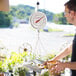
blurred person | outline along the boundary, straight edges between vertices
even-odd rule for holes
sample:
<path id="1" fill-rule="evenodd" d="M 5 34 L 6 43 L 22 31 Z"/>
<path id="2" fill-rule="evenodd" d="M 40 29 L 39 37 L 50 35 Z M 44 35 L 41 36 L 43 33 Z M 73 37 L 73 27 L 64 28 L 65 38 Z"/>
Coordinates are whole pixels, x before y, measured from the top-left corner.
<path id="1" fill-rule="evenodd" d="M 65 69 L 66 68 L 72 69 L 71 70 L 71 76 L 76 76 L 76 34 L 74 38 L 74 39 L 72 44 L 71 44 L 60 53 L 55 57 L 51 60 L 53 61 L 57 61 L 55 66 L 51 67 L 53 68 L 47 67 L 51 69 L 49 69 L 50 72 L 54 70 L 55 73 L 59 73 Z M 76 26 L 76 1 L 75 0 L 71 0 L 67 2 L 66 2 L 64 6 L 65 6 L 65 13 L 64 14 L 68 22 Z M 71 60 L 71 62 L 60 62 L 59 60 L 69 55 L 70 54 L 72 53 Z M 43 64 L 45 65 L 49 65 L 52 66 L 50 64 L 52 63 L 48 63 L 51 61 L 48 61 Z"/>

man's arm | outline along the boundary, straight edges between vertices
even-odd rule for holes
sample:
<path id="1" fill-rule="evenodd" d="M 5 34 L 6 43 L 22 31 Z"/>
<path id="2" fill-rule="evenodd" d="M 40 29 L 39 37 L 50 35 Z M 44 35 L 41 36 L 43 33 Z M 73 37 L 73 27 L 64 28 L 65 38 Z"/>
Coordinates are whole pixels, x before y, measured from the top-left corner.
<path id="1" fill-rule="evenodd" d="M 50 63 L 46 64 L 48 65 L 49 72 L 58 73 L 59 73 L 65 69 L 66 68 L 73 69 L 71 70 L 76 70 L 76 62 L 57 62 L 57 64 L 51 68 L 51 67 Z"/>
<path id="2" fill-rule="evenodd" d="M 71 55 L 72 49 L 72 44 L 69 44 L 66 49 L 65 47 L 64 50 L 52 59 L 51 61 L 57 61 L 69 55 L 70 53 Z M 51 62 L 49 61 L 47 61 L 42 64 L 47 65 L 47 63 Z"/>
<path id="3" fill-rule="evenodd" d="M 72 44 L 71 44 L 60 53 L 55 57 L 54 56 L 53 60 L 59 60 L 69 55 L 70 53 L 71 55 L 72 49 Z"/>
<path id="4" fill-rule="evenodd" d="M 68 69 L 76 70 L 76 62 L 66 62 L 62 65 L 66 68 L 70 68 Z"/>

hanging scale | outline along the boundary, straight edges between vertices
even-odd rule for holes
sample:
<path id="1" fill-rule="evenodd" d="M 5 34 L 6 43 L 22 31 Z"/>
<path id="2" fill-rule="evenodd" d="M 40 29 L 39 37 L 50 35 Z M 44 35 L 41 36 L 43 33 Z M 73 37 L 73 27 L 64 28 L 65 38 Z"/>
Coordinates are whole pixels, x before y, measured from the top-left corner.
<path id="1" fill-rule="evenodd" d="M 45 14 L 41 12 L 39 12 L 39 2 L 37 2 L 37 10 L 32 14 L 30 18 L 30 22 L 33 28 L 37 29 L 38 33 L 38 39 L 36 43 L 35 50 L 37 50 L 38 43 L 40 45 L 41 44 L 42 47 L 42 44 L 40 40 L 39 33 L 40 35 L 40 29 L 43 29 L 45 27 L 47 20 L 47 18 Z M 36 51 L 37 55 L 40 53 L 40 49 L 39 51 Z M 40 41 L 40 44 L 39 43 Z M 39 48 L 40 48 L 40 47 L 39 46 Z"/>

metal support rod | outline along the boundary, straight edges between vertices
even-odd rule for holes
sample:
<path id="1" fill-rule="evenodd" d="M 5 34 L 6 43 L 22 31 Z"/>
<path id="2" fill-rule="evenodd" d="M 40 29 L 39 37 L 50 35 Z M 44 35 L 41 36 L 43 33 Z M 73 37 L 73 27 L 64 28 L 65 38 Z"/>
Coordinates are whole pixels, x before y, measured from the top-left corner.
<path id="1" fill-rule="evenodd" d="M 39 8 L 39 4 L 41 3 L 37 2 L 37 10 L 36 10 L 37 12 Z"/>
<path id="2" fill-rule="evenodd" d="M 33 75 L 36 76 L 36 72 L 34 71 L 33 70 Z"/>

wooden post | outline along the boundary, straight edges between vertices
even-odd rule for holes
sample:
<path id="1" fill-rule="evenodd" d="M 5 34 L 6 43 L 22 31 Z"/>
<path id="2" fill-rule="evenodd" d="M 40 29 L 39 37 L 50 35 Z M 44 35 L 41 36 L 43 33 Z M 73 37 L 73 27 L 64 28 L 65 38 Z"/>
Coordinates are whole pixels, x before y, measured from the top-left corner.
<path id="1" fill-rule="evenodd" d="M 9 11 L 9 0 L 0 0 L 0 11 Z"/>

